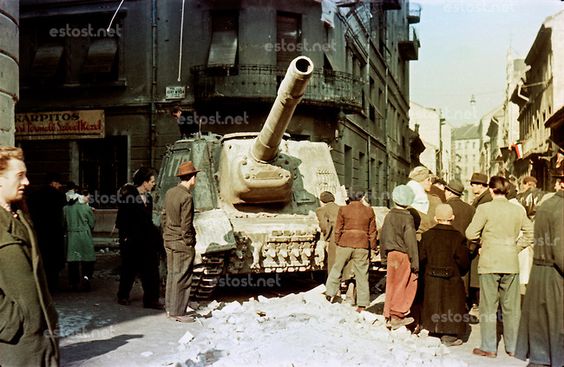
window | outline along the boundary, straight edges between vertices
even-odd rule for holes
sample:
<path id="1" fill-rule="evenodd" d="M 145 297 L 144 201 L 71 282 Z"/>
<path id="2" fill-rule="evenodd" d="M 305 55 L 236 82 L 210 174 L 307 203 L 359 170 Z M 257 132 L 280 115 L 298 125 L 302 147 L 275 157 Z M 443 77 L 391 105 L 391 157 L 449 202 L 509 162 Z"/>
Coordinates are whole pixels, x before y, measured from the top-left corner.
<path id="1" fill-rule="evenodd" d="M 225 66 L 229 67 L 237 64 L 238 36 L 238 14 L 234 12 L 226 11 L 212 13 L 212 34 L 210 47 L 208 57 L 208 66 Z"/>
<path id="2" fill-rule="evenodd" d="M 299 14 L 283 13 L 277 13 L 277 35 L 276 42 L 278 47 L 275 48 L 277 59 L 277 66 L 283 69 L 287 69 L 291 61 L 298 56 L 300 56 L 300 51 L 301 47 L 297 47 L 301 44 L 301 18 Z"/>
<path id="3" fill-rule="evenodd" d="M 122 51 L 123 27 L 124 14 L 120 12 L 114 21 L 111 29 L 107 32 L 108 20 L 111 14 L 105 13 L 93 14 L 66 14 L 46 17 L 24 18 L 21 22 L 21 44 L 26 46 L 20 48 L 21 81 L 23 86 L 37 86 L 52 87 L 58 85 L 85 85 L 109 83 L 124 86 L 125 82 Z"/>

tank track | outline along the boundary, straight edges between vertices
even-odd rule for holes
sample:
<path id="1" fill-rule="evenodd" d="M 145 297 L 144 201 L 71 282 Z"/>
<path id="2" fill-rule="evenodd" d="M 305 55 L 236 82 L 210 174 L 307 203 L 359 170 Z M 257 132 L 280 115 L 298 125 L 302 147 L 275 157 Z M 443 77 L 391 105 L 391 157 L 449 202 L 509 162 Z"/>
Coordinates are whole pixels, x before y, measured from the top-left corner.
<path id="1" fill-rule="evenodd" d="M 224 261 L 225 253 L 218 253 L 220 254 L 202 255 L 202 262 L 194 267 L 192 276 L 191 293 L 191 298 L 197 300 L 205 300 L 209 299 L 216 288 L 220 278 L 223 273 L 224 265 Z"/>

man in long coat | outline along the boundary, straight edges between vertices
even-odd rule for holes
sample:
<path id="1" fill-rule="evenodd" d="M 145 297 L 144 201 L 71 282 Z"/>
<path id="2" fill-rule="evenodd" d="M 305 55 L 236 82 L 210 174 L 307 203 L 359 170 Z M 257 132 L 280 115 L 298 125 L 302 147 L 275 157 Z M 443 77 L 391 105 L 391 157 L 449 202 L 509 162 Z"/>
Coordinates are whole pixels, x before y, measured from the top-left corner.
<path id="1" fill-rule="evenodd" d="M 419 260 L 425 278 L 421 322 L 424 328 L 441 337 L 441 341 L 448 346 L 462 344 L 462 337 L 466 330 L 466 316 L 465 291 L 462 276 L 469 270 L 470 262 L 465 236 L 450 224 L 455 216 L 451 207 L 447 204 L 441 204 L 436 208 L 435 219 L 438 224 L 423 234 L 420 245 Z"/>
<path id="2" fill-rule="evenodd" d="M 24 190 L 29 183 L 21 149 L 10 147 L 0 147 L 0 309 L 0 366 L 59 366 L 59 352 L 56 327 L 57 321 L 57 314 L 49 292 L 36 238 L 30 222 L 23 210 L 16 210 L 15 205 L 22 202 Z"/>
<path id="3" fill-rule="evenodd" d="M 506 199 L 509 188 L 508 180 L 500 176 L 492 176 L 489 182 L 489 187 L 493 200 L 478 207 L 475 216 L 465 232 L 467 238 L 471 241 L 482 237 L 481 254 L 478 266 L 481 296 L 479 306 L 480 310 L 481 346 L 473 350 L 474 354 L 482 356 L 493 357 L 497 356 L 496 315 L 499 305 L 501 305 L 503 321 L 503 335 L 506 352 L 510 355 L 514 355 L 520 316 L 519 270 L 518 254 L 521 249 L 529 245 L 533 241 L 531 223 L 528 219 L 525 212 Z M 522 239 L 517 241 L 522 231 Z"/>
<path id="4" fill-rule="evenodd" d="M 533 265 L 530 276 L 527 291 L 525 295 L 517 342 L 516 357 L 523 360 L 529 359 L 530 365 L 564 366 L 564 307 L 563 303 L 564 295 L 564 242 L 563 237 L 564 209 L 564 169 L 555 174 L 557 193 L 538 208 L 534 226 L 535 245 Z"/>
<path id="5" fill-rule="evenodd" d="M 451 206 L 453 210 L 454 218 L 451 223 L 452 227 L 460 232 L 464 235 L 466 229 L 472 220 L 475 213 L 475 208 L 469 204 L 460 199 L 464 191 L 464 186 L 459 180 L 451 180 L 445 188 L 445 195 L 447 199 L 447 203 Z M 471 259 L 476 258 L 478 251 L 479 242 L 472 243 L 466 243 L 470 251 L 470 255 Z M 469 295 L 469 283 L 470 277 L 467 273 L 463 278 L 467 295 Z M 476 261 L 475 275 L 477 281 L 477 263 Z M 467 306 L 472 307 L 472 302 Z"/>
<path id="6" fill-rule="evenodd" d="M 165 301 L 168 317 L 179 322 L 192 322 L 195 320 L 190 316 L 185 314 L 189 301 L 196 242 L 196 231 L 193 224 L 194 218 L 194 207 L 192 189 L 196 184 L 196 176 L 199 171 L 194 167 L 193 162 L 189 161 L 181 164 L 178 169 L 177 176 L 181 180 L 179 184 L 166 192 L 163 217 L 163 236 L 167 258 L 167 276 Z"/>

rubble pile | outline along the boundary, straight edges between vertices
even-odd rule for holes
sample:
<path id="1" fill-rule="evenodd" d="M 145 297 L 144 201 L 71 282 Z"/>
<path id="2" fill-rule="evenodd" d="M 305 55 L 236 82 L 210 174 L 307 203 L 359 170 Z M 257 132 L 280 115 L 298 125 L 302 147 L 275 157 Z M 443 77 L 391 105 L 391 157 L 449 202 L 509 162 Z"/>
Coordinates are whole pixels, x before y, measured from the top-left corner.
<path id="1" fill-rule="evenodd" d="M 334 366 L 357 365 L 396 366 L 467 366 L 453 357 L 437 338 L 428 337 L 425 333 L 415 336 L 404 328 L 391 332 L 385 326 L 384 317 L 365 311 L 358 313 L 349 305 L 328 303 L 322 293 L 325 289 L 321 286 L 308 292 L 288 295 L 282 298 L 267 299 L 261 296 L 243 303 L 233 302 L 211 311 L 211 317 L 198 319 L 202 322 L 202 329 L 195 336 L 188 332 L 179 340 L 178 351 L 172 358 L 176 358 L 176 366 Z M 209 307 L 200 314 L 210 313 Z"/>

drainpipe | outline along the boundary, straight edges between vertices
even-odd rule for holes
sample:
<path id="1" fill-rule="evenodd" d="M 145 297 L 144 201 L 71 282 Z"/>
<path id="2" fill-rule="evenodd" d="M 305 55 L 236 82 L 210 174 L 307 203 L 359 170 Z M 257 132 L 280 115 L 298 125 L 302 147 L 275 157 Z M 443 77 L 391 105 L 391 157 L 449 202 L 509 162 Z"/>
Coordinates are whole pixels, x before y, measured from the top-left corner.
<path id="1" fill-rule="evenodd" d="M 391 193 L 389 187 L 390 168 L 389 149 L 390 149 L 388 135 L 388 87 L 389 67 L 386 61 L 385 76 L 385 89 L 384 96 L 385 100 L 384 113 L 384 122 L 385 144 L 386 148 L 385 161 L 385 171 L 384 180 L 386 196 L 386 200 L 385 205 L 389 207 Z"/>
<path id="2" fill-rule="evenodd" d="M 156 143 L 156 123 L 157 117 L 155 99 L 156 101 L 157 77 L 157 19 L 157 0 L 152 0 L 151 3 L 151 94 L 149 128 L 149 145 L 150 143 L 149 158 L 150 166 L 155 167 Z"/>

